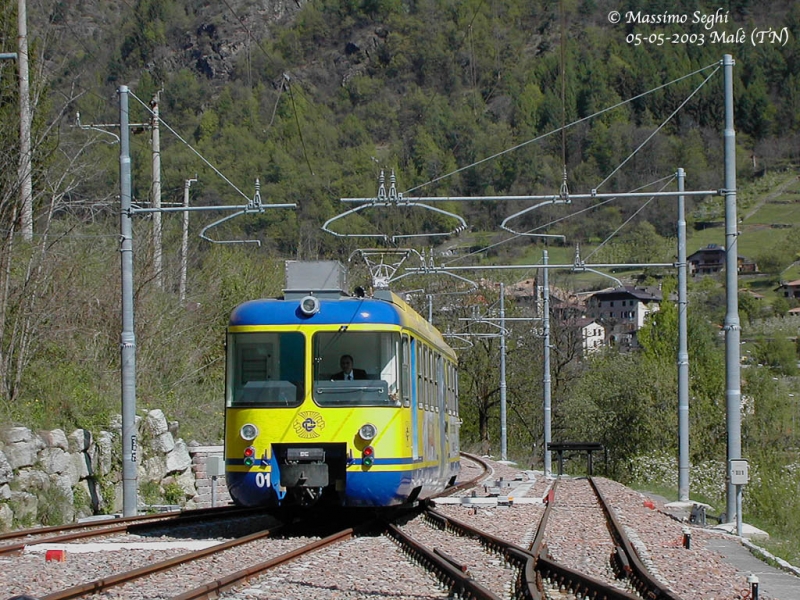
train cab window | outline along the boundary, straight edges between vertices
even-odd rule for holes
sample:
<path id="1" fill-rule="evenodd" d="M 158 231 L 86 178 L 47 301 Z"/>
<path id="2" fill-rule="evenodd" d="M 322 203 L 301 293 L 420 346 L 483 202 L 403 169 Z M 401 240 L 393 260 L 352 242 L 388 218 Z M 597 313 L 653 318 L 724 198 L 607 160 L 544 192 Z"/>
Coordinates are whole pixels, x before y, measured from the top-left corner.
<path id="1" fill-rule="evenodd" d="M 313 397 L 318 406 L 400 406 L 402 402 L 400 395 L 400 370 L 401 354 L 400 335 L 396 332 L 336 331 L 318 331 L 313 338 L 314 373 L 313 380 Z M 347 380 L 341 375 L 340 358 L 344 355 L 352 356 L 356 377 L 352 380 Z"/>
<path id="2" fill-rule="evenodd" d="M 290 407 L 297 406 L 302 402 L 304 386 L 304 371 L 305 339 L 303 335 L 295 332 L 276 333 L 254 332 L 229 334 L 227 348 L 226 407 Z"/>

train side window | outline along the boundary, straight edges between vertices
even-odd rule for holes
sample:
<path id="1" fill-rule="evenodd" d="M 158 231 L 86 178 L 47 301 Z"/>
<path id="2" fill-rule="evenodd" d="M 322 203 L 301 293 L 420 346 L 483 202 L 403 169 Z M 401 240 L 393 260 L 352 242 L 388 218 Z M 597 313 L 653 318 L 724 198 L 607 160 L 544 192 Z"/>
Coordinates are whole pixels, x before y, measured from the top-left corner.
<path id="1" fill-rule="evenodd" d="M 457 417 L 460 411 L 459 402 L 459 377 L 457 365 L 453 367 L 455 372 L 454 387 L 454 413 Z"/>
<path id="2" fill-rule="evenodd" d="M 432 378 L 433 374 L 431 366 L 432 353 L 426 346 L 425 350 L 426 372 L 426 401 L 425 406 L 426 410 L 431 410 L 433 401 L 432 392 Z"/>
<path id="3" fill-rule="evenodd" d="M 400 394 L 401 376 L 399 372 L 402 355 L 401 356 L 400 340 L 399 335 L 383 333 L 380 336 L 380 353 L 378 358 L 379 368 L 379 374 L 377 379 L 387 382 L 389 396 L 396 406 L 401 406 L 401 398 Z"/>
<path id="4" fill-rule="evenodd" d="M 410 363 L 410 341 L 408 335 L 404 334 L 402 337 L 402 358 L 401 363 L 402 367 L 400 391 L 400 396 L 405 407 L 410 407 L 410 401 L 411 380 Z"/>
<path id="5" fill-rule="evenodd" d="M 457 395 L 456 390 L 457 372 L 454 364 L 450 363 L 450 380 L 451 408 L 451 413 L 456 416 L 457 413 Z"/>
<path id="6" fill-rule="evenodd" d="M 434 388 L 435 392 L 435 403 L 434 410 L 438 412 L 446 410 L 445 404 L 446 400 L 444 381 L 445 377 L 443 359 L 441 355 L 437 353 L 435 356 L 435 360 L 434 364 L 435 368 Z"/>
<path id="7" fill-rule="evenodd" d="M 437 377 L 435 367 L 435 357 L 433 351 L 429 351 L 428 354 L 428 397 L 429 402 L 428 409 L 432 411 L 434 410 L 437 401 L 435 381 Z"/>
<path id="8" fill-rule="evenodd" d="M 452 369 L 451 364 L 447 361 L 445 361 L 445 385 L 446 395 L 445 402 L 447 414 L 452 414 L 452 390 L 451 386 L 452 378 Z"/>
<path id="9" fill-rule="evenodd" d="M 424 346 L 417 340 L 416 348 L 417 350 L 416 364 L 417 372 L 417 404 L 419 410 L 424 410 L 425 386 L 424 367 L 424 356 L 423 352 Z"/>

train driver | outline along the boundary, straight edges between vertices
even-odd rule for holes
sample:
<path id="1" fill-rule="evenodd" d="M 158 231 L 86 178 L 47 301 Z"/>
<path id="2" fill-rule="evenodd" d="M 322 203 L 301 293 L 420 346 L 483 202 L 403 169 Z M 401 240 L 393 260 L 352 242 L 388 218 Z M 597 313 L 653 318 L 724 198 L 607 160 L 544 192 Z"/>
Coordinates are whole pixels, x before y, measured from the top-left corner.
<path id="1" fill-rule="evenodd" d="M 331 380 L 364 380 L 368 378 L 365 370 L 353 368 L 354 363 L 352 355 L 346 354 L 341 356 L 340 361 L 340 367 L 342 370 L 332 376 Z"/>

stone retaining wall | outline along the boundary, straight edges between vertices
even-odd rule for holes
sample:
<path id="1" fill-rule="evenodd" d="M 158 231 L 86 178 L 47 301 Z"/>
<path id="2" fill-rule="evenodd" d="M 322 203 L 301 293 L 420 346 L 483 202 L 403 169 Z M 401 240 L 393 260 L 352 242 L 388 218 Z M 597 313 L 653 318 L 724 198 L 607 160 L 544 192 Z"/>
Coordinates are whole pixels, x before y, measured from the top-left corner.
<path id="1" fill-rule="evenodd" d="M 96 434 L 84 429 L 77 429 L 68 435 L 60 429 L 34 432 L 25 427 L 0 427 L 0 531 L 7 531 L 15 528 L 66 523 L 94 515 L 119 513 L 122 509 L 121 448 L 121 418 L 118 414 L 111 424 L 110 431 L 102 431 Z M 222 456 L 223 446 L 202 446 L 193 441 L 189 446 L 177 436 L 178 423 L 167 421 L 162 411 L 153 410 L 136 417 L 137 435 L 141 451 L 136 459 L 140 510 L 146 510 L 151 505 L 169 504 L 187 508 L 211 507 L 212 501 L 212 484 L 215 483 L 215 504 L 219 506 L 230 502 L 223 474 L 213 482 L 206 472 L 209 456 Z"/>

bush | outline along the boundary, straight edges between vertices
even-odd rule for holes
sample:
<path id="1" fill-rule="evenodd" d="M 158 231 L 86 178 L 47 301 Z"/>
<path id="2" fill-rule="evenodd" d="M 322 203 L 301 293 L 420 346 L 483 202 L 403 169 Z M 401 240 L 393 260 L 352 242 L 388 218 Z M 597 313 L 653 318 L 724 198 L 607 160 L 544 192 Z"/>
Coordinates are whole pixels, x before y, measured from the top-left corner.
<path id="1" fill-rule="evenodd" d="M 139 486 L 139 495 L 141 498 L 144 505 L 149 506 L 161 504 L 163 503 L 162 491 L 158 482 L 152 481 L 142 481 Z"/>
<path id="2" fill-rule="evenodd" d="M 37 519 L 39 525 L 46 526 L 53 526 L 60 525 L 66 522 L 66 513 L 69 511 L 72 501 L 65 492 L 52 484 L 47 490 L 42 490 L 36 494 L 38 499 L 37 512 Z"/>
<path id="3" fill-rule="evenodd" d="M 177 505 L 181 506 L 184 504 L 186 496 L 182 487 L 177 482 L 172 482 L 164 485 L 164 498 L 167 504 L 172 505 Z"/>
<path id="4" fill-rule="evenodd" d="M 629 475 L 631 484 L 644 487 L 650 486 L 677 489 L 678 485 L 678 461 L 676 456 L 663 452 L 636 457 L 630 461 Z M 725 471 L 725 463 L 718 461 L 704 461 L 698 464 L 690 465 L 690 489 L 693 496 L 701 496 L 711 502 L 724 504 L 726 496 Z"/>

